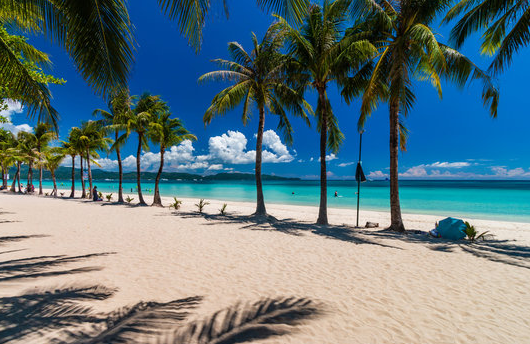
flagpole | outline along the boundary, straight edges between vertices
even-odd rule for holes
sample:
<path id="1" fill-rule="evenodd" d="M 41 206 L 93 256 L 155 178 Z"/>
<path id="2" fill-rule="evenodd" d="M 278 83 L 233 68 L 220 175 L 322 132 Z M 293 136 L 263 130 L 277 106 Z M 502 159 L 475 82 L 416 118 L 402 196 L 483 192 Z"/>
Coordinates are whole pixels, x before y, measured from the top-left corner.
<path id="1" fill-rule="evenodd" d="M 360 191 L 361 177 L 357 178 L 358 189 L 357 194 L 357 214 L 356 227 L 359 227 L 359 219 L 360 199 Z M 361 130 L 360 132 L 360 136 L 359 155 L 359 165 L 361 162 L 362 142 L 362 136 L 364 132 L 364 130 Z"/>

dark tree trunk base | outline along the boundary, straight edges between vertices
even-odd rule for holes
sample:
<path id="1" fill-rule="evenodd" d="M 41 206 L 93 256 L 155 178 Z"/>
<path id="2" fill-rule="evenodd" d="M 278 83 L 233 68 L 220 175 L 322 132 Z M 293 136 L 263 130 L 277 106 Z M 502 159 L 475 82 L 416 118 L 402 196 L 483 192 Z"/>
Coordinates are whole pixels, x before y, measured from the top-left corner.
<path id="1" fill-rule="evenodd" d="M 405 228 L 403 224 L 403 223 L 399 224 L 395 224 L 390 226 L 391 227 L 386 228 L 386 230 L 398 232 L 403 233 L 405 232 Z"/>

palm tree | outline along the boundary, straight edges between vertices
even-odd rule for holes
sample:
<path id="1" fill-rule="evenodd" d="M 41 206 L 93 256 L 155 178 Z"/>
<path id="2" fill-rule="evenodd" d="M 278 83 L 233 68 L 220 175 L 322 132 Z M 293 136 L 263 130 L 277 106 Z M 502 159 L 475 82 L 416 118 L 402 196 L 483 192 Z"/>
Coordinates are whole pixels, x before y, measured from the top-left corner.
<path id="1" fill-rule="evenodd" d="M 2 128 L 0 128 L 0 161 L 2 172 L 2 186 L 5 190 L 7 187 L 7 173 L 9 172 L 9 168 L 16 162 L 13 156 L 9 150 L 16 146 L 16 138 L 13 133 Z"/>
<path id="2" fill-rule="evenodd" d="M 52 126 L 47 123 L 38 123 L 34 130 L 34 134 L 37 140 L 36 144 L 37 152 L 40 154 L 46 148 L 50 141 L 57 138 L 56 132 L 52 131 Z M 40 163 L 39 168 L 39 195 L 43 194 L 42 182 L 43 174 L 43 169 L 44 165 Z"/>
<path id="3" fill-rule="evenodd" d="M 33 167 L 35 163 L 38 158 L 37 143 L 37 138 L 35 134 L 28 132 L 22 131 L 18 133 L 18 139 L 19 143 L 18 147 L 19 151 L 23 157 L 24 161 L 28 164 L 27 187 L 33 186 Z"/>
<path id="4" fill-rule="evenodd" d="M 238 42 L 230 42 L 227 47 L 233 61 L 219 59 L 213 61 L 225 69 L 208 73 L 199 78 L 199 82 L 207 80 L 231 81 L 232 85 L 218 93 L 213 99 L 203 118 L 204 124 L 210 124 L 213 117 L 224 114 L 243 103 L 243 109 L 242 122 L 246 125 L 250 117 L 252 107 L 256 105 L 259 114 L 256 145 L 255 172 L 257 195 L 256 216 L 267 216 L 263 193 L 261 176 L 262 156 L 262 145 L 266 112 L 279 116 L 278 128 L 284 132 L 288 143 L 292 142 L 292 128 L 287 116 L 286 110 L 308 121 L 307 112 L 312 113 L 311 107 L 303 99 L 300 93 L 285 83 L 285 68 L 289 61 L 288 57 L 280 53 L 284 40 L 284 35 L 277 24 L 273 24 L 268 29 L 260 44 L 252 32 L 252 38 L 254 49 L 249 55 Z"/>
<path id="5" fill-rule="evenodd" d="M 100 109 L 96 109 L 92 115 L 101 115 L 103 124 L 105 125 L 107 130 L 114 132 L 115 141 L 110 150 L 116 151 L 118 166 L 119 178 L 118 203 L 124 203 L 123 194 L 123 169 L 120 149 L 126 141 L 119 141 L 120 136 L 120 132 L 126 128 L 127 117 L 131 115 L 131 108 L 134 97 L 129 96 L 129 91 L 126 89 L 121 89 L 113 95 L 108 105 L 110 112 Z"/>
<path id="6" fill-rule="evenodd" d="M 490 113 L 494 118 L 497 114 L 498 93 L 490 77 L 459 52 L 437 41 L 436 34 L 430 26 L 439 14 L 446 10 L 450 2 L 446 0 L 403 0 L 396 4 L 383 0 L 356 0 L 357 10 L 363 14 L 363 19 L 353 31 L 362 31 L 378 49 L 378 54 L 362 98 L 361 111 L 358 126 L 362 130 L 367 119 L 382 100 L 389 104 L 390 131 L 390 178 L 391 230 L 400 231 L 405 230 L 402 220 L 399 196 L 398 169 L 398 152 L 400 147 L 404 150 L 407 134 L 403 121 L 412 108 L 415 100 L 412 77 L 430 81 L 442 97 L 441 79 L 446 78 L 462 88 L 469 80 L 480 79 L 484 85 L 482 97 L 485 105 L 490 105 Z"/>
<path id="7" fill-rule="evenodd" d="M 78 127 L 73 127 L 70 131 L 67 140 L 62 142 L 62 147 L 65 151 L 66 154 L 70 155 L 72 159 L 72 163 L 71 178 L 72 179 L 71 186 L 71 192 L 69 198 L 75 198 L 75 159 L 79 152 L 79 137 L 81 132 Z M 83 188 L 82 193 L 83 191 L 83 198 L 85 193 L 84 185 L 83 183 Z M 81 162 L 81 178 L 83 178 L 82 173 L 82 161 Z M 83 158 L 80 154 L 80 161 Z"/>
<path id="8" fill-rule="evenodd" d="M 328 225 L 327 208 L 327 174 L 326 157 L 328 150 L 337 154 L 344 137 L 340 130 L 329 99 L 327 93 L 328 86 L 334 82 L 339 82 L 346 77 L 353 66 L 371 57 L 374 51 L 374 47 L 366 41 L 344 35 L 344 26 L 348 18 L 350 1 L 337 0 L 333 2 L 325 0 L 322 7 L 316 5 L 312 6 L 303 26 L 299 31 L 289 25 L 283 18 L 279 18 L 280 23 L 286 32 L 290 51 L 294 58 L 289 68 L 288 72 L 290 79 L 300 84 L 303 89 L 310 88 L 316 90 L 318 95 L 316 112 L 317 120 L 317 129 L 320 134 L 320 204 L 317 224 Z"/>
<path id="9" fill-rule="evenodd" d="M 103 150 L 107 150 L 109 144 L 112 140 L 106 137 L 101 122 L 97 121 L 89 121 L 83 123 L 80 130 L 79 143 L 81 150 L 80 156 L 84 155 L 87 163 L 87 168 L 90 192 L 91 195 L 93 185 L 92 180 L 91 166 L 90 163 L 93 158 L 99 158 L 97 151 Z"/>
<path id="10" fill-rule="evenodd" d="M 168 110 L 166 103 L 161 100 L 159 96 L 154 96 L 147 93 L 144 93 L 139 99 L 130 116 L 129 115 L 125 126 L 126 132 L 117 141 L 123 142 L 127 139 L 131 132 L 136 132 L 138 136 L 138 141 L 136 161 L 137 171 L 137 184 L 139 200 L 139 205 L 147 205 L 143 198 L 141 186 L 141 157 L 142 147 L 145 151 L 149 150 L 148 139 L 148 132 L 149 126 L 159 114 Z"/>
<path id="11" fill-rule="evenodd" d="M 175 146 L 186 140 L 197 140 L 196 136 L 192 134 L 185 128 L 180 120 L 175 118 L 170 118 L 171 114 L 169 111 L 162 113 L 150 123 L 148 135 L 152 142 L 160 145 L 160 166 L 155 181 L 153 206 L 162 206 L 162 204 L 159 189 L 159 183 L 164 165 L 164 155 L 165 151 L 168 147 Z"/>
<path id="12" fill-rule="evenodd" d="M 530 43 L 530 7 L 527 0 L 498 1 L 494 0 L 460 0 L 447 14 L 444 20 L 445 24 L 456 18 L 461 17 L 451 32 L 451 40 L 456 48 L 460 48 L 468 37 L 478 31 L 486 30 L 483 35 L 482 53 L 490 56 L 496 55 L 489 69 L 496 73 L 501 72 L 510 64 L 514 55 Z"/>
<path id="13" fill-rule="evenodd" d="M 45 156 L 45 167 L 50 171 L 53 183 L 53 190 L 51 194 L 55 197 L 57 197 L 57 186 L 56 181 L 55 172 L 68 153 L 68 150 L 64 149 L 60 147 L 53 147 L 55 148 L 48 149 L 44 152 Z"/>

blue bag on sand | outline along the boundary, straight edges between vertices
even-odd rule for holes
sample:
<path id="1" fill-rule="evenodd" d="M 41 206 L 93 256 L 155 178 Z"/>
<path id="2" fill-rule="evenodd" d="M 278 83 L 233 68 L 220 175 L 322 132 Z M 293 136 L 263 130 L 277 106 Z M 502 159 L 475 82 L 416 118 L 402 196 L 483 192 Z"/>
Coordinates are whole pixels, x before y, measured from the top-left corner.
<path id="1" fill-rule="evenodd" d="M 437 229 L 438 234 L 443 238 L 454 240 L 460 240 L 465 238 L 466 236 L 465 232 L 466 228 L 465 224 L 462 220 L 449 217 L 439 222 Z"/>

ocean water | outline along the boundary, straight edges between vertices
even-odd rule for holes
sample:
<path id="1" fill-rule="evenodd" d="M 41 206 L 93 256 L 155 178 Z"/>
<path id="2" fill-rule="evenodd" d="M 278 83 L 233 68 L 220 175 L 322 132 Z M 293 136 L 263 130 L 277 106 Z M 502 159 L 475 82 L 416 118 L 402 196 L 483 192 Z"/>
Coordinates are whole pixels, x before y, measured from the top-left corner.
<path id="1" fill-rule="evenodd" d="M 434 215 L 523 222 L 530 222 L 530 181 L 400 181 L 401 208 L 404 213 L 414 213 Z M 253 182 L 235 181 L 222 181 L 211 182 L 197 181 L 162 181 L 160 186 L 161 196 L 189 197 L 231 201 L 255 201 L 255 186 Z M 264 186 L 265 202 L 269 203 L 319 206 L 319 181 L 265 181 Z M 389 211 L 389 181 L 370 181 L 361 184 L 361 209 L 368 210 Z M 356 200 L 357 184 L 353 181 L 330 181 L 328 185 L 328 206 L 356 210 Z M 98 186 L 98 190 L 104 193 L 117 192 L 117 181 L 105 181 L 97 180 L 94 184 Z M 141 184 L 146 195 L 152 195 L 154 181 L 146 181 Z M 124 191 L 128 193 L 135 192 L 137 183 L 125 182 Z M 57 181 L 60 188 L 70 188 L 70 181 Z M 51 181 L 45 181 L 44 185 L 48 188 L 52 187 Z M 80 183 L 76 180 L 76 189 L 80 189 Z M 336 190 L 339 197 L 333 197 Z"/>

